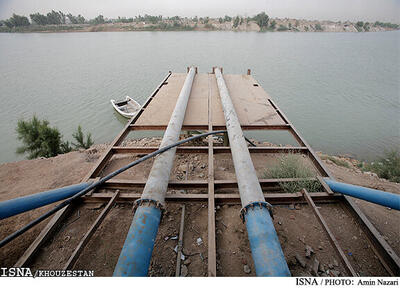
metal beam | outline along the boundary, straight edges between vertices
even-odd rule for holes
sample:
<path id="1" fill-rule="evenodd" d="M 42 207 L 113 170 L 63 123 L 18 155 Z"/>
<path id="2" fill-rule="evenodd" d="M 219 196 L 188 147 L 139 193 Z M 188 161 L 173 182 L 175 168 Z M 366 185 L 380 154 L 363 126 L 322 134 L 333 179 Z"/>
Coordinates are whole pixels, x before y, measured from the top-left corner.
<path id="1" fill-rule="evenodd" d="M 340 258 L 350 276 L 354 277 L 358 277 L 354 269 L 341 248 L 336 238 L 332 232 L 329 228 L 326 222 L 317 208 L 309 193 L 308 193 L 306 189 L 302 189 L 302 191 L 301 191 L 316 217 L 319 222 L 327 235 L 330 242 Z"/>
<path id="2" fill-rule="evenodd" d="M 307 147 L 259 147 L 248 147 L 250 153 L 262 153 L 266 154 L 271 153 L 298 153 L 307 154 L 308 152 Z M 113 153 L 118 154 L 132 154 L 139 153 L 137 154 L 146 153 L 144 154 L 151 153 L 158 150 L 158 147 L 134 147 L 118 146 L 114 146 L 113 149 Z M 177 148 L 176 153 L 195 153 L 202 154 L 208 153 L 208 146 L 182 146 Z M 231 153 L 230 147 L 217 146 L 213 146 L 213 153 L 216 154 Z"/>
<path id="3" fill-rule="evenodd" d="M 120 191 L 118 189 L 114 194 L 114 195 L 110 200 L 99 216 L 96 219 L 79 243 L 72 254 L 67 262 L 64 267 L 63 270 L 71 270 L 78 259 L 80 254 L 86 245 L 89 241 L 91 237 L 96 231 L 116 201 L 119 195 Z"/>

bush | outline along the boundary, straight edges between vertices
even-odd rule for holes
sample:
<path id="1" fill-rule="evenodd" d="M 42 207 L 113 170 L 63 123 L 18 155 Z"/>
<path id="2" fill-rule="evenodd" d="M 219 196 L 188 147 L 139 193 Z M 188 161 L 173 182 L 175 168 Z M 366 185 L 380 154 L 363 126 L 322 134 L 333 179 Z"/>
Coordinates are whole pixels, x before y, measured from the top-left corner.
<path id="1" fill-rule="evenodd" d="M 30 121 L 19 120 L 17 126 L 16 130 L 18 134 L 17 139 L 23 142 L 23 146 L 17 148 L 17 153 L 20 154 L 28 153 L 28 159 L 32 159 L 40 157 L 53 157 L 59 154 L 71 151 L 67 143 L 63 143 L 61 139 L 62 137 L 60 133 L 57 128 L 53 128 L 49 127 L 49 122 L 46 120 L 40 120 L 34 115 Z"/>
<path id="2" fill-rule="evenodd" d="M 289 154 L 279 157 L 279 164 L 269 169 L 264 173 L 264 177 L 269 178 L 277 179 L 286 178 L 311 178 L 316 176 L 315 172 L 308 168 L 303 166 L 301 162 L 302 160 L 302 156 L 297 154 Z M 280 182 L 279 184 L 282 189 L 287 193 L 293 193 L 300 192 L 301 189 L 305 188 L 309 192 L 318 192 L 322 188 L 319 181 L 307 180 L 299 180 L 301 181 L 285 182 Z"/>
<path id="3" fill-rule="evenodd" d="M 267 28 L 268 27 L 269 17 L 265 12 L 262 12 L 253 17 L 253 19 L 257 24 L 260 28 L 261 31 Z"/>
<path id="4" fill-rule="evenodd" d="M 315 26 L 316 31 L 323 31 L 323 28 L 322 27 L 318 22 Z"/>
<path id="5" fill-rule="evenodd" d="M 277 30 L 278 31 L 287 31 L 288 29 L 286 26 L 282 25 L 280 25 Z"/>
<path id="6" fill-rule="evenodd" d="M 86 136 L 86 142 L 85 139 L 84 134 L 83 134 L 81 126 L 79 125 L 76 132 L 72 134 L 73 138 L 77 141 L 77 145 L 76 143 L 72 143 L 76 150 L 77 149 L 81 148 L 86 149 L 90 148 L 93 144 L 93 142 L 91 138 L 91 133 L 88 133 Z"/>
<path id="7" fill-rule="evenodd" d="M 385 156 L 380 158 L 377 162 L 368 163 L 364 165 L 363 170 L 371 171 L 376 173 L 380 178 L 384 178 L 394 182 L 400 183 L 400 154 L 399 150 L 390 150 L 392 151 L 385 152 Z"/>
<path id="8" fill-rule="evenodd" d="M 16 153 L 19 154 L 23 154 L 28 153 L 28 159 L 32 159 L 40 157 L 45 157 L 47 158 L 72 151 L 73 149 L 68 141 L 62 141 L 62 136 L 58 129 L 50 127 L 48 120 L 41 120 L 34 115 L 30 121 L 18 120 L 16 131 L 18 140 L 22 141 L 23 145 L 17 148 Z M 86 141 L 80 125 L 77 130 L 74 134 L 73 132 L 73 138 L 78 142 L 71 144 L 77 149 L 81 148 L 88 149 L 93 143 L 90 132 L 86 136 Z"/>

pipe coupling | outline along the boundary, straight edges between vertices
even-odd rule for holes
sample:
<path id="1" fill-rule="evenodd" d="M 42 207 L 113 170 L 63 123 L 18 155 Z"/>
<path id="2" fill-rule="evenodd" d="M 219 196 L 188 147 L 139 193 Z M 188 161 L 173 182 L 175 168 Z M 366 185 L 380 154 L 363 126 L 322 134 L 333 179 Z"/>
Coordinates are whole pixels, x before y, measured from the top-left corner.
<path id="1" fill-rule="evenodd" d="M 140 206 L 149 206 L 147 207 L 153 206 L 161 210 L 161 218 L 165 211 L 165 208 L 163 204 L 160 202 L 156 200 L 152 199 L 144 199 L 140 198 L 134 202 L 133 210 L 135 214 L 136 209 Z"/>
<path id="2" fill-rule="evenodd" d="M 254 209 L 252 210 L 259 208 L 259 209 L 266 208 L 268 211 L 272 219 L 274 219 L 273 212 L 273 206 L 269 203 L 265 201 L 261 201 L 257 202 L 253 202 L 247 205 L 240 210 L 240 217 L 244 224 L 245 222 L 245 215 L 249 209 Z"/>

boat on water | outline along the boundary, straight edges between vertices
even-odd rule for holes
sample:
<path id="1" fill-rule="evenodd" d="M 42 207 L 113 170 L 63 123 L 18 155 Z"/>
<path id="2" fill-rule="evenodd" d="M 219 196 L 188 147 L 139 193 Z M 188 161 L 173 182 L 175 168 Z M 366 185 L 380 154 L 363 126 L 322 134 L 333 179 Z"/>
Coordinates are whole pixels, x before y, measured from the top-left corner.
<path id="1" fill-rule="evenodd" d="M 139 112 L 142 107 L 140 104 L 133 99 L 128 96 L 126 96 L 125 100 L 117 101 L 113 99 L 109 100 L 114 108 L 118 113 L 127 118 L 130 118 L 134 116 Z"/>

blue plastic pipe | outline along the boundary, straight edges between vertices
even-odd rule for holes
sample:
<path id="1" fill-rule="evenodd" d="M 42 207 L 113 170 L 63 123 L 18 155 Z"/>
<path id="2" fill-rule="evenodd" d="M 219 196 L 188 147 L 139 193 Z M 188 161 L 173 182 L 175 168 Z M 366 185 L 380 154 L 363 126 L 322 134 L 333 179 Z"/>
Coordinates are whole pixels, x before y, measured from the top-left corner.
<path id="1" fill-rule="evenodd" d="M 0 219 L 4 219 L 27 211 L 50 204 L 67 198 L 71 197 L 87 187 L 92 183 L 88 182 L 86 183 L 82 183 L 61 188 L 47 191 L 31 195 L 0 202 Z"/>
<path id="2" fill-rule="evenodd" d="M 113 274 L 113 276 L 127 277 L 128 276 L 136 276 L 143 277 L 147 276 L 148 270 L 150 263 L 155 240 L 156 238 L 161 216 L 161 210 L 154 206 L 139 206 L 136 211 L 134 218 L 131 225 L 122 250 Z"/>
<path id="3" fill-rule="evenodd" d="M 348 184 L 335 181 L 328 178 L 323 178 L 332 191 L 350 196 L 364 200 L 387 207 L 389 207 L 393 209 L 400 210 L 400 195 L 384 191 L 367 188 L 365 187 Z"/>
<path id="4" fill-rule="evenodd" d="M 114 276 L 146 276 L 149 267 L 155 239 L 160 221 L 161 211 L 158 207 L 165 204 L 165 198 L 177 148 L 173 148 L 159 155 L 155 159 L 142 194 L 140 203 L 133 220 L 127 237 L 123 247 L 117 264 L 114 271 Z M 187 105 L 196 73 L 196 69 L 192 66 L 189 70 L 177 100 L 169 122 L 160 145 L 161 149 L 178 142 L 186 111 Z M 157 207 L 149 206 L 143 206 L 148 200 L 153 205 L 157 205 Z"/>
<path id="5" fill-rule="evenodd" d="M 287 264 L 276 232 L 271 218 L 268 209 L 262 206 L 258 206 L 253 208 L 248 209 L 245 215 L 245 218 L 249 241 L 257 276 L 273 276 L 288 277 L 291 275 Z"/>

